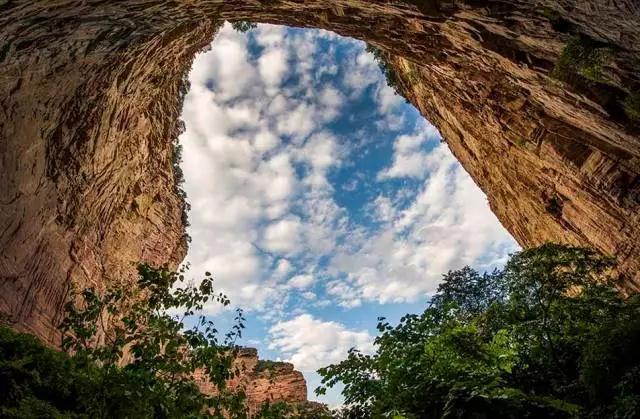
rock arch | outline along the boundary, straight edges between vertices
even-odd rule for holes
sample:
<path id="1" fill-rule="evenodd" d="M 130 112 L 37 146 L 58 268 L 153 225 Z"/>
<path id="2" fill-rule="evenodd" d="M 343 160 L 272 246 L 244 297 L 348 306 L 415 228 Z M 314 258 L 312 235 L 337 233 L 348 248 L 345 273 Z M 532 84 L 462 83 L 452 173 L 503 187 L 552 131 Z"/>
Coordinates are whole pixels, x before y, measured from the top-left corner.
<path id="1" fill-rule="evenodd" d="M 640 11 L 632 0 L 330 0 L 132 0 L 116 2 L 105 0 L 9 0 L 0 3 L 0 297 L 0 310 L 21 328 L 53 343 L 56 335 L 54 326 L 71 282 L 98 284 L 130 277 L 132 260 L 176 264 L 185 255 L 179 200 L 174 192 L 170 144 L 180 131 L 179 116 L 186 75 L 195 54 L 210 43 L 221 20 L 243 20 L 329 29 L 343 35 L 365 40 L 384 51 L 399 80 L 400 90 L 438 128 L 453 152 L 487 196 L 496 216 L 524 247 L 550 240 L 593 246 L 618 258 L 629 290 L 640 288 L 640 139 L 638 127 L 621 113 L 622 97 L 640 89 Z M 605 68 L 606 83 L 570 87 L 549 77 L 571 34 L 578 33 L 614 52 Z"/>

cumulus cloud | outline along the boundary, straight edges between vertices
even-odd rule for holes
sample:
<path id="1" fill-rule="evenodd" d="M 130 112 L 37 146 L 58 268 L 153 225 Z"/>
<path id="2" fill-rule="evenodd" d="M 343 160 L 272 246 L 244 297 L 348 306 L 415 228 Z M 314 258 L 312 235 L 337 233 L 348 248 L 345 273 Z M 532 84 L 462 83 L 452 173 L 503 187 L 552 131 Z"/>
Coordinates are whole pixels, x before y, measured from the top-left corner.
<path id="1" fill-rule="evenodd" d="M 353 97 L 361 95 L 368 86 L 380 81 L 380 71 L 372 55 L 362 50 L 355 57 L 355 59 L 347 61 L 347 68 L 345 72 L 344 81 L 345 85 L 350 89 L 352 98 Z"/>
<path id="2" fill-rule="evenodd" d="M 251 65 L 248 58 L 247 41 L 245 36 L 229 29 L 228 24 L 217 37 L 211 51 L 205 54 L 200 54 L 195 61 L 190 74 L 191 84 L 207 86 L 214 84 L 219 95 L 226 99 L 238 96 L 248 91 L 251 86 L 255 85 L 256 73 L 255 67 Z M 225 65 L 219 65 L 222 61 Z"/>
<path id="3" fill-rule="evenodd" d="M 285 51 L 279 47 L 268 51 L 261 56 L 258 61 L 260 76 L 261 74 L 263 80 L 268 87 L 278 87 L 281 83 L 287 69 L 287 57 Z"/>
<path id="4" fill-rule="evenodd" d="M 255 135 L 254 142 L 254 146 L 257 150 L 261 152 L 265 152 L 269 151 L 278 146 L 280 139 L 276 135 L 271 132 L 267 130 L 262 130 Z"/>
<path id="5" fill-rule="evenodd" d="M 308 76 L 307 83 L 312 83 L 313 55 L 316 41 L 314 33 L 302 33 L 298 36 L 285 36 L 284 28 L 261 24 L 252 36 L 263 49 L 257 56 L 248 53 L 248 35 L 237 33 L 227 24 L 218 35 L 210 51 L 197 57 L 190 74 L 191 88 L 185 99 L 182 117 L 187 129 L 181 137 L 186 182 L 185 187 L 191 207 L 189 232 L 194 240 L 187 258 L 195 273 L 207 270 L 214 272 L 218 288 L 229 295 L 233 303 L 260 311 L 266 308 L 283 307 L 289 298 L 286 289 L 277 284 L 301 267 L 287 259 L 277 258 L 310 250 L 303 263 L 312 263 L 320 256 L 315 251 L 329 251 L 335 244 L 335 232 L 314 215 L 307 216 L 307 203 L 317 203 L 312 212 L 329 211 L 327 171 L 339 157 L 335 137 L 321 128 L 337 114 L 344 101 L 343 94 L 330 84 L 325 84 L 320 94 L 310 94 L 310 85 L 303 83 L 285 88 L 280 85 L 288 73 Z M 305 176 L 296 173 L 295 164 L 305 164 L 309 169 Z M 290 68 L 287 59 L 291 56 L 296 58 Z M 292 285 L 303 285 L 299 277 Z M 294 210 L 302 211 L 301 215 L 293 215 Z M 304 196 L 303 204 L 295 201 Z"/>
<path id="6" fill-rule="evenodd" d="M 297 275 L 290 279 L 289 281 L 289 285 L 295 288 L 297 288 L 304 289 L 309 287 L 314 281 L 313 276 L 308 274 L 305 274 L 301 275 Z"/>
<path id="7" fill-rule="evenodd" d="M 299 246 L 299 237 L 301 226 L 300 219 L 293 217 L 290 218 L 279 220 L 267 226 L 264 235 L 264 247 L 271 252 L 278 252 L 283 253 L 295 251 Z"/>
<path id="8" fill-rule="evenodd" d="M 394 156 L 392 166 L 383 171 L 379 175 L 379 179 L 405 177 L 424 178 L 426 174 L 434 169 L 434 164 L 439 163 L 433 161 L 430 154 L 423 151 L 426 142 L 439 140 L 439 134 L 434 126 L 428 125 L 422 126 L 414 134 L 405 134 L 398 137 L 394 144 Z"/>
<path id="9" fill-rule="evenodd" d="M 353 46 L 353 54 L 336 64 L 336 47 L 324 48 L 322 54 L 317 53 L 320 40 L 335 40 L 337 35 L 322 31 L 300 31 L 288 36 L 280 26 L 260 25 L 251 35 L 261 48 L 259 55 L 248 53 L 248 35 L 235 32 L 227 24 L 208 52 L 197 57 L 190 75 L 191 89 L 185 99 L 183 116 L 187 129 L 182 136 L 186 193 L 192 207 L 189 232 L 194 239 L 188 257 L 195 272 L 213 271 L 219 288 L 230 296 L 234 303 L 260 312 L 269 311 L 272 320 L 295 308 L 295 300 L 321 305 L 331 304 L 328 297 L 345 307 L 356 307 L 368 301 L 412 301 L 434 290 L 442 272 L 468 264 L 489 266 L 514 244 L 490 212 L 484 197 L 439 139 L 437 130 L 424 121 L 412 132 L 403 132 L 394 140 L 392 162 L 369 178 L 356 174 L 339 188 L 334 188 L 330 175 L 356 157 L 367 154 L 377 139 L 364 127 L 343 137 L 330 126 L 353 98 L 374 100 L 375 130 L 396 130 L 405 123 L 405 114 L 399 111 L 401 99 L 386 86 L 375 61 L 359 41 L 341 41 Z M 354 220 L 349 211 L 336 202 L 336 192 L 354 192 L 371 186 L 384 187 L 387 182 L 409 181 L 420 185 L 413 191 L 405 187 L 374 194 L 367 206 L 376 229 Z M 323 78 L 333 74 L 330 82 Z"/>
<path id="10" fill-rule="evenodd" d="M 296 368 L 304 372 L 314 371 L 321 367 L 343 360 L 350 348 L 354 347 L 366 353 L 373 353 L 373 338 L 368 332 L 349 329 L 342 324 L 330 321 L 322 321 L 309 314 L 302 314 L 290 320 L 278 322 L 269 331 L 271 342 L 268 346 L 283 353 L 289 362 L 293 363 Z"/>
<path id="11" fill-rule="evenodd" d="M 394 90 L 386 84 L 381 84 L 376 91 L 376 97 L 378 104 L 379 111 L 383 114 L 385 114 L 393 110 L 396 106 L 400 105 L 403 101 L 402 97 L 396 94 Z"/>
<path id="12" fill-rule="evenodd" d="M 288 211 L 290 201 L 297 191 L 297 179 L 288 152 L 278 153 L 281 142 L 273 127 L 264 117 L 272 101 L 265 92 L 267 82 L 274 82 L 275 77 L 265 81 L 255 68 L 260 68 L 247 53 L 247 37 L 232 30 L 228 24 L 217 37 L 210 51 L 197 57 L 190 74 L 191 88 L 185 99 L 182 117 L 187 129 L 180 139 L 183 149 L 185 187 L 192 209 L 189 215 L 191 226 L 188 230 L 194 241 L 187 258 L 196 274 L 206 270 L 214 273 L 218 288 L 229 295 L 234 303 L 260 310 L 270 301 L 283 298 L 274 281 L 288 273 L 291 267 L 287 260 L 279 262 L 272 277 L 269 273 L 270 263 L 257 248 L 266 226 L 274 224 L 265 236 L 269 239 L 270 246 L 280 249 L 289 248 L 296 243 L 288 244 L 287 225 L 280 226 L 270 221 L 282 219 Z"/>
<path id="13" fill-rule="evenodd" d="M 434 292 L 443 273 L 467 265 L 472 265 L 479 268 L 490 268 L 501 255 L 516 249 L 515 243 L 498 221 L 488 213 L 486 198 L 469 177 L 444 145 L 438 145 L 434 150 L 423 152 L 421 158 L 430 171 L 416 199 L 407 208 L 401 209 L 396 207 L 389 198 L 379 197 L 375 203 L 377 217 L 386 227 L 356 242 L 343 247 L 334 258 L 330 270 L 335 275 L 341 272 L 348 274 L 345 279 L 332 281 L 327 288 L 328 293 L 341 300 L 344 307 L 356 306 L 363 300 L 374 300 L 382 303 L 412 301 Z M 415 140 L 403 138 L 399 140 L 410 145 Z"/>

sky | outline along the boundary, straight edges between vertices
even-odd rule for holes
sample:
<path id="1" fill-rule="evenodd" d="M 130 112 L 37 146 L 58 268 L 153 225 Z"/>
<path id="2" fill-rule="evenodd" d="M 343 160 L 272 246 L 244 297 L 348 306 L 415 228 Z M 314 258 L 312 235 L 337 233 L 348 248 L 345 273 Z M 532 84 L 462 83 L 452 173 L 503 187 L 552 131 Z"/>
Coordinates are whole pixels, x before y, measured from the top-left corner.
<path id="1" fill-rule="evenodd" d="M 365 51 L 365 43 L 324 31 L 261 25 L 243 34 L 225 24 L 208 51 L 198 54 L 189 75 L 191 86 L 185 99 L 182 117 L 186 131 L 178 138 L 183 147 L 184 188 L 191 206 L 188 232 L 192 238 L 187 258 L 194 281 L 206 271 L 213 273 L 215 287 L 231 298 L 232 306 L 244 309 L 248 327 L 240 344 L 258 348 L 260 358 L 289 361 L 306 376 L 310 398 L 335 406 L 340 404 L 339 388 L 318 399 L 313 392 L 320 380 L 316 369 L 344 359 L 351 346 L 372 353 L 377 318 L 381 316 L 395 323 L 404 313 L 421 313 L 445 272 L 468 265 L 482 271 L 501 266 L 518 247 L 490 210 L 485 196 L 451 154 L 436 128 L 388 86 L 373 56 Z M 205 313 L 223 326 L 230 326 L 233 312 L 211 303 Z"/>

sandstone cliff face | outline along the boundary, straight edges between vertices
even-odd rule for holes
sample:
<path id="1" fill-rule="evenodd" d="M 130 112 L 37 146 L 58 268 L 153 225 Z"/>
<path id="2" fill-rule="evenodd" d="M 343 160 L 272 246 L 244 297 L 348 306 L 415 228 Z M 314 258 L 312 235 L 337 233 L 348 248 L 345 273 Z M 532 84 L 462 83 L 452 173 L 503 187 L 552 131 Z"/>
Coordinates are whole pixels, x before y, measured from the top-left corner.
<path id="1" fill-rule="evenodd" d="M 55 324 L 70 284 L 103 284 L 131 279 L 133 261 L 176 264 L 185 256 L 179 201 L 175 194 L 171 164 L 171 141 L 176 137 L 184 77 L 196 52 L 208 44 L 222 18 L 321 28 L 365 40 L 387 52 L 399 78 L 401 90 L 439 130 L 457 158 L 485 192 L 496 215 L 522 245 L 529 246 L 548 240 L 588 245 L 616 256 L 627 276 L 625 286 L 632 291 L 640 288 L 640 141 L 638 128 L 620 115 L 620 94 L 640 89 L 640 11 L 633 0 L 469 0 L 465 1 L 275 0 L 130 0 L 126 1 L 17 0 L 0 3 L 0 312 L 8 314 L 18 327 L 55 343 Z M 570 35 L 553 27 L 551 19 L 560 19 L 575 32 L 584 33 L 616 52 L 605 70 L 609 86 L 583 90 L 556 82 L 549 75 Z"/>
<path id="2" fill-rule="evenodd" d="M 256 413 L 264 403 L 285 402 L 295 404 L 307 404 L 307 391 L 306 382 L 302 374 L 294 369 L 292 364 L 286 363 L 270 363 L 268 368 L 263 367 L 258 358 L 257 350 L 252 348 L 242 348 L 239 353 L 235 363 L 242 373 L 228 383 L 229 388 L 236 390 L 241 389 L 245 392 L 248 411 L 250 416 Z M 204 394 L 215 394 L 215 390 L 211 384 L 204 375 L 196 375 L 196 381 Z"/>

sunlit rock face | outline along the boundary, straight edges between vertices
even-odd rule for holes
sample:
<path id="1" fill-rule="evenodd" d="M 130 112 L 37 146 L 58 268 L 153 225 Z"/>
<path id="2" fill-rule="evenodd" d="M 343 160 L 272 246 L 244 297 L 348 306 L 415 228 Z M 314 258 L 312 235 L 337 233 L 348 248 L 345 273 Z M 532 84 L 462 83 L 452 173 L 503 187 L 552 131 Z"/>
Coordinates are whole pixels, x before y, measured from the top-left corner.
<path id="1" fill-rule="evenodd" d="M 618 257 L 629 291 L 640 288 L 640 141 L 638 127 L 625 118 L 620 105 L 627 91 L 640 91 L 640 13 L 632 1 L 446 1 L 294 0 L 95 1 L 13 1 L 0 5 L 0 199 L 0 310 L 20 328 L 56 344 L 55 326 L 71 284 L 103 286 L 133 278 L 132 261 L 177 265 L 185 255 L 180 203 L 174 188 L 171 144 L 180 132 L 179 116 L 185 76 L 196 53 L 209 44 L 223 19 L 323 28 L 367 41 L 388 53 L 402 92 L 439 130 L 457 158 L 488 197 L 492 210 L 522 246 L 550 241 L 588 245 Z M 615 52 L 603 70 L 610 87 L 597 86 L 582 90 L 559 83 L 549 76 L 569 36 L 568 30 L 586 34 Z"/>
<path id="2" fill-rule="evenodd" d="M 226 383 L 229 389 L 236 390 L 242 390 L 246 395 L 247 408 L 250 415 L 257 413 L 265 402 L 271 403 L 281 401 L 295 405 L 302 404 L 307 404 L 307 389 L 306 382 L 301 372 L 294 370 L 293 365 L 289 363 L 271 363 L 268 368 L 263 367 L 259 362 L 257 350 L 253 348 L 243 348 L 239 352 L 234 364 L 240 372 L 238 376 Z M 215 394 L 216 390 L 201 370 L 196 373 L 196 382 L 203 393 L 208 394 Z"/>

